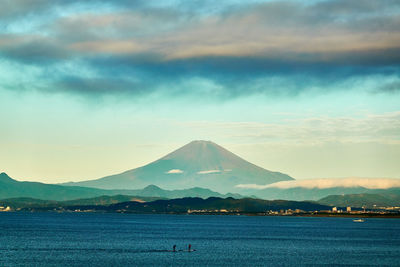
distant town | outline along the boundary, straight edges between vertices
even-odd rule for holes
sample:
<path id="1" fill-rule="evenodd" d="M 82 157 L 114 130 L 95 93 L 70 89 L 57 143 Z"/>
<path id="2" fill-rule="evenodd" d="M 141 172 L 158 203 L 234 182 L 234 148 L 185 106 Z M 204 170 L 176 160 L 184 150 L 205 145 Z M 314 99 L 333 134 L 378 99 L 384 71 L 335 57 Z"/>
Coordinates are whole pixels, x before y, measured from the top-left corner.
<path id="1" fill-rule="evenodd" d="M 162 200 L 167 206 L 161 208 L 154 205 L 154 202 L 136 202 L 134 201 L 105 206 L 99 205 L 60 206 L 56 207 L 46 206 L 16 207 L 4 206 L 0 206 L 0 212 L 70 212 L 123 213 L 149 214 L 147 213 L 168 214 L 206 215 L 238 215 L 261 216 L 294 216 L 317 217 L 369 217 L 400 218 L 400 207 L 378 207 L 374 209 L 346 207 L 331 207 L 330 209 L 306 210 L 295 208 L 262 210 L 261 208 L 254 209 L 253 207 L 240 209 L 236 208 L 232 209 L 224 208 L 193 208 L 183 209 L 175 205 L 175 207 L 165 203 L 172 201 L 179 201 L 185 199 L 173 199 L 171 200 Z M 225 201 L 225 199 L 219 198 L 213 198 L 218 200 Z M 206 202 L 207 200 L 200 199 L 199 202 Z M 297 202 L 300 203 L 308 203 L 306 202 Z M 122 205 L 124 207 L 117 207 Z"/>

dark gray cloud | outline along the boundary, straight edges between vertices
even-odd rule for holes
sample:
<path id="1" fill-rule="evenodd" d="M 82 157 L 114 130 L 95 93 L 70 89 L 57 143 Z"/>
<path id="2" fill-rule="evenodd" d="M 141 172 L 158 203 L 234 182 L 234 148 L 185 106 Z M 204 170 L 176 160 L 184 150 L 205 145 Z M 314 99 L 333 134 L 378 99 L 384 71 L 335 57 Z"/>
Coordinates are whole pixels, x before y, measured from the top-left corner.
<path id="1" fill-rule="evenodd" d="M 334 15 L 341 15 L 358 16 L 368 14 L 376 14 L 380 12 L 386 11 L 392 11 L 399 8 L 400 4 L 400 0 L 388 0 L 384 1 L 374 0 L 360 0 L 356 1 L 340 0 L 333 1 L 321 1 L 316 3 L 313 8 L 318 12 L 322 12 L 329 16 Z"/>
<path id="2" fill-rule="evenodd" d="M 61 80 L 56 80 L 52 85 L 50 90 L 60 91 L 60 90 L 73 93 L 77 93 L 89 95 L 98 94 L 130 94 L 139 95 L 143 94 L 148 93 L 149 88 L 145 84 L 138 82 L 130 81 L 126 79 L 116 79 L 111 77 L 95 78 L 85 77 L 87 78 L 72 76 L 63 76 Z"/>
<path id="3" fill-rule="evenodd" d="M 392 0 L 385 1 L 371 0 L 352 1 L 334 0 L 306 4 L 294 1 L 280 1 L 261 3 L 240 4 L 223 1 L 213 5 L 206 1 L 182 1 L 180 5 L 162 5 L 155 1 L 126 1 L 122 0 L 110 2 L 101 0 L 79 1 L 44 0 L 32 1 L 7 1 L 0 13 L 0 18 L 13 26 L 14 32 L 9 30 L 0 35 L 0 57 L 22 64 L 41 68 L 51 82 L 51 91 L 66 91 L 88 95 L 99 94 L 130 94 L 138 96 L 158 92 L 169 94 L 180 94 L 201 93 L 201 83 L 206 81 L 216 87 L 215 95 L 222 98 L 228 98 L 257 93 L 291 95 L 296 95 L 313 86 L 322 87 L 350 79 L 375 75 L 399 77 L 400 67 L 400 1 Z M 18 32 L 14 30 L 25 15 L 41 18 L 50 12 L 54 18 L 25 33 L 22 27 Z M 76 61 L 84 62 L 91 75 L 79 74 L 79 64 L 73 74 L 63 71 L 52 72 L 53 68 Z M 387 93 L 398 91 L 389 86 L 377 89 Z M 64 8 L 68 10 L 67 15 L 61 15 Z M 103 7 L 101 12 L 95 11 L 98 6 Z"/>
<path id="4" fill-rule="evenodd" d="M 39 11 L 46 12 L 49 8 L 57 6 L 61 2 L 56 0 L 55 1 L 43 0 L 4 0 L 1 4 L 0 13 L 0 17 L 2 20 L 7 19 L 11 19 L 16 17 L 25 16 L 35 13 Z"/>
<path id="5" fill-rule="evenodd" d="M 171 96 L 197 96 L 205 94 L 216 99 L 230 99 L 253 94 L 261 94 L 273 96 L 294 96 L 307 92 L 309 88 L 320 88 L 322 94 L 333 90 L 349 90 L 348 86 L 335 88 L 335 84 L 339 85 L 346 81 L 362 80 L 367 77 L 376 75 L 387 76 L 400 76 L 400 71 L 396 66 L 368 67 L 361 65 L 345 65 L 286 62 L 285 61 L 248 58 L 216 57 L 163 61 L 151 55 L 147 59 L 144 55 L 136 57 L 98 57 L 86 60 L 86 62 L 94 73 L 91 77 L 63 75 L 54 77 L 55 82 L 51 85 L 52 90 L 59 90 L 86 95 L 113 94 L 121 95 L 142 96 L 156 93 Z M 203 84 L 217 88 L 211 91 Z M 382 92 L 391 93 L 383 88 Z"/>
<path id="6" fill-rule="evenodd" d="M 67 50 L 63 47 L 59 45 L 59 43 L 46 40 L 34 39 L 36 40 L 30 40 L 25 42 L 21 42 L 6 46 L 3 47 L 0 51 L 0 56 L 27 64 L 40 65 L 59 62 L 60 60 L 64 60 L 70 58 L 71 52 Z"/>
<path id="7" fill-rule="evenodd" d="M 145 4 L 146 1 L 140 0 L 115 0 L 110 3 L 110 1 L 102 0 L 83 0 L 79 1 L 59 0 L 3 0 L 1 4 L 0 15 L 1 19 L 11 19 L 34 14 L 42 15 L 50 11 L 61 10 L 67 7 L 76 6 L 89 6 L 91 5 L 94 9 L 100 5 L 110 5 L 128 7 L 128 6 L 135 7 L 139 7 Z"/>
<path id="8" fill-rule="evenodd" d="M 378 93 L 400 93 L 400 81 L 395 81 L 397 82 L 391 82 L 384 85 L 379 88 L 375 91 L 373 92 Z"/>

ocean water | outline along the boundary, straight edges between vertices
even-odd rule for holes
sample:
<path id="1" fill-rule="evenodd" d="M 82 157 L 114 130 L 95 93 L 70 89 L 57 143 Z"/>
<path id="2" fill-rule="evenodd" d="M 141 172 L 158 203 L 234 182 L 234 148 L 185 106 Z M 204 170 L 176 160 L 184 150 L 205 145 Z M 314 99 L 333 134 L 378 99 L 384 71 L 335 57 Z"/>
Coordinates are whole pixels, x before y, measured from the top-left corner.
<path id="1" fill-rule="evenodd" d="M 91 213 L 0 213 L 0 266 L 296 266 L 309 265 L 400 266 L 400 219 L 366 219 L 364 223 L 354 223 L 351 218 L 317 218 L 283 217 L 173 215 L 95 214 Z M 195 252 L 169 252 L 174 244 L 180 249 L 186 249 L 190 243 Z"/>

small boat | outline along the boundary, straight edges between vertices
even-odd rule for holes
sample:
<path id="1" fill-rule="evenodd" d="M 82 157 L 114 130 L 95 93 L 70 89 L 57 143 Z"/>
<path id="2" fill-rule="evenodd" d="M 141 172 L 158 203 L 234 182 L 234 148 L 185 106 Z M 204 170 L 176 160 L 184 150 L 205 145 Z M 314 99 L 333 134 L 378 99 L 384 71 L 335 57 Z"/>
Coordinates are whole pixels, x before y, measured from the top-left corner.
<path id="1" fill-rule="evenodd" d="M 353 222 L 364 222 L 364 219 L 353 219 Z"/>

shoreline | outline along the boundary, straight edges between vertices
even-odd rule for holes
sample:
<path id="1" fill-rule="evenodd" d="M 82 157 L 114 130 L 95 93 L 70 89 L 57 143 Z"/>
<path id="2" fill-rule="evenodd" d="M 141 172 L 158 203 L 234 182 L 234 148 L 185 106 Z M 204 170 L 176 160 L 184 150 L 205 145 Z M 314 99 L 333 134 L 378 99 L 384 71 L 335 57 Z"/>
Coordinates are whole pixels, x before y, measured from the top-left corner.
<path id="1" fill-rule="evenodd" d="M 86 210 L 78 211 L 66 210 L 62 211 L 58 210 L 14 210 L 12 211 L 6 211 L 0 212 L 0 213 L 76 213 L 83 214 L 81 213 L 100 214 L 128 214 L 147 215 L 151 214 L 156 215 L 192 215 L 199 216 L 203 215 L 226 216 L 240 216 L 273 217 L 315 217 L 338 218 L 379 218 L 400 219 L 400 213 L 389 213 L 385 214 L 377 213 L 371 213 L 349 214 L 343 213 L 339 214 L 327 213 L 305 213 L 283 214 L 268 214 L 260 212 L 197 212 L 199 213 L 193 212 L 189 213 L 181 212 L 155 213 L 157 212 L 150 213 L 142 212 L 127 212 L 129 211 L 121 212 L 100 211 Z"/>

